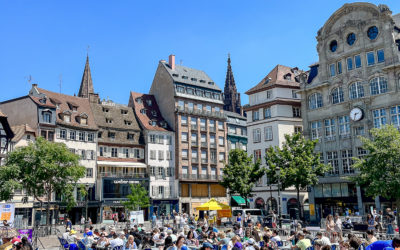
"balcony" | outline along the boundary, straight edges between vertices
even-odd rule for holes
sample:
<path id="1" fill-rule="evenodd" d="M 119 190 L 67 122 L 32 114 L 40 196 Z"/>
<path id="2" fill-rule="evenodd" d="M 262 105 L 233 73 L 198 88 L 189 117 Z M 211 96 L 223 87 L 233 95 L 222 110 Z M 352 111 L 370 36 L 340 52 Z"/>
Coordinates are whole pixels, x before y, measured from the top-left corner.
<path id="1" fill-rule="evenodd" d="M 198 163 L 199 162 L 198 158 L 192 158 L 191 161 L 193 163 Z"/>
<path id="2" fill-rule="evenodd" d="M 180 174 L 179 177 L 180 180 L 187 180 L 200 181 L 198 180 L 205 181 L 220 181 L 222 180 L 222 176 L 215 175 L 203 174 L 197 175 L 199 174 L 190 174 L 192 175 L 186 174 Z"/>
<path id="3" fill-rule="evenodd" d="M 122 178 L 139 178 L 137 179 L 143 178 L 147 178 L 149 177 L 147 173 L 130 173 L 112 172 L 101 172 L 97 174 L 99 175 L 97 176 L 101 177 L 105 177 Z"/>
<path id="4" fill-rule="evenodd" d="M 203 164 L 207 164 L 208 163 L 208 159 L 201 159 L 201 163 Z"/>
<path id="5" fill-rule="evenodd" d="M 192 109 L 186 108 L 179 106 L 178 105 L 175 109 L 175 112 L 180 113 L 192 115 L 192 114 L 195 115 L 204 116 L 221 119 L 226 119 L 226 115 L 222 112 L 216 112 L 204 110 Z"/>
<path id="6" fill-rule="evenodd" d="M 197 124 L 191 124 L 191 130 L 196 130 L 197 132 L 198 128 Z"/>
<path id="7" fill-rule="evenodd" d="M 209 131 L 215 133 L 216 131 L 216 127 L 209 127 Z"/>
<path id="8" fill-rule="evenodd" d="M 216 146 L 216 143 L 210 143 L 210 148 L 214 148 L 215 150 Z"/>
<path id="9" fill-rule="evenodd" d="M 210 163 L 213 164 L 217 164 L 217 160 L 215 159 L 211 159 Z"/>
<path id="10" fill-rule="evenodd" d="M 209 178 L 208 174 L 200 174 L 199 177 L 200 180 L 205 180 L 209 179 Z"/>
<path id="11" fill-rule="evenodd" d="M 199 175 L 197 174 L 191 174 L 191 179 L 198 179 Z"/>
<path id="12" fill-rule="evenodd" d="M 207 148 L 208 146 L 207 142 L 201 142 L 201 147 Z"/>

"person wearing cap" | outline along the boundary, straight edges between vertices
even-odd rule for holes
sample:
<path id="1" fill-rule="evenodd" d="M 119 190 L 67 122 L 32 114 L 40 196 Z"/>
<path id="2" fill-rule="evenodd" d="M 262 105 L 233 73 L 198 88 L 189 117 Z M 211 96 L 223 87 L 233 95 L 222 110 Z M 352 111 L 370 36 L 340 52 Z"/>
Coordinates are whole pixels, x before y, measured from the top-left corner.
<path id="1" fill-rule="evenodd" d="M 66 240 L 67 238 L 70 234 L 70 230 L 71 229 L 67 228 L 65 233 L 62 234 L 62 238 Z"/>
<path id="2" fill-rule="evenodd" d="M 312 246 L 310 240 L 305 238 L 304 233 L 302 232 L 298 232 L 297 237 L 298 235 L 298 241 L 295 246 L 294 244 L 292 247 L 292 248 L 296 248 L 296 247 L 300 249 L 301 250 L 305 250 L 309 247 Z"/>
<path id="3" fill-rule="evenodd" d="M 85 235 L 83 239 L 82 238 L 82 242 L 83 242 L 87 249 L 92 247 L 92 246 L 94 242 L 95 241 L 94 236 L 92 231 L 88 231 Z"/>
<path id="4" fill-rule="evenodd" d="M 247 245 L 245 249 L 248 250 L 255 250 L 254 246 L 255 244 L 255 240 L 252 238 L 250 238 L 250 239 L 246 241 Z"/>
<path id="5" fill-rule="evenodd" d="M 114 235 L 116 235 L 115 230 L 114 226 L 113 228 L 112 226 L 110 229 L 110 235 L 109 233 L 106 237 L 110 239 L 114 238 Z"/>

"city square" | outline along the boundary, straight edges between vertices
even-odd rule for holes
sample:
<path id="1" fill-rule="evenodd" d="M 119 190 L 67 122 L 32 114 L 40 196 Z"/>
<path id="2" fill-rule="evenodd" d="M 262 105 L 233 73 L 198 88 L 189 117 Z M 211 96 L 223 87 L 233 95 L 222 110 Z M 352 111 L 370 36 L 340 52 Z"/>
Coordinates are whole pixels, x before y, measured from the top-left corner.
<path id="1" fill-rule="evenodd" d="M 129 1 L 88 3 L 0 2 L 0 23 L 6 23 L 3 50 L 0 66 L 5 69 L 0 78 L 2 89 L 0 96 L 0 221 L 0 249 L 78 249 L 253 250 L 276 249 L 326 250 L 345 249 L 400 249 L 399 223 L 400 185 L 400 4 L 396 2 L 343 2 L 316 3 L 310 0 L 304 3 L 294 2 L 283 10 L 281 3 L 257 1 L 244 6 L 235 1 L 178 3 Z M 204 13 L 201 19 L 193 18 L 189 12 Z M 29 33 L 30 40 L 21 37 L 24 31 Z M 309 16 L 307 10 L 320 14 Z M 260 17 L 267 10 L 266 20 Z"/>

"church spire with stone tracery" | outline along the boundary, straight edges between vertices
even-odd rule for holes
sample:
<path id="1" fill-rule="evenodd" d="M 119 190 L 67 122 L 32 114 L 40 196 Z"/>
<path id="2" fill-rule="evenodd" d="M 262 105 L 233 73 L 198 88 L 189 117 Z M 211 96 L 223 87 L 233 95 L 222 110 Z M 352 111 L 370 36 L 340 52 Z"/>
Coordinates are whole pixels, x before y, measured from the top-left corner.
<path id="1" fill-rule="evenodd" d="M 242 110 L 240 98 L 240 93 L 237 92 L 237 90 L 232 70 L 231 63 L 230 54 L 228 54 L 228 58 L 227 63 L 228 61 L 227 70 L 225 83 L 224 92 L 224 110 L 234 112 L 239 114 L 242 115 Z"/>

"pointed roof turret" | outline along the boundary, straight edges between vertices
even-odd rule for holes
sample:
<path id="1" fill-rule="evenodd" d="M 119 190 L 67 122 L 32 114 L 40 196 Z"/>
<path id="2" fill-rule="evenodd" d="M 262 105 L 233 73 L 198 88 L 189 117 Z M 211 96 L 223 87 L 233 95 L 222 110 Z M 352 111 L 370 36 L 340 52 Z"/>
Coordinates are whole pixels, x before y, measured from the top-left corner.
<path id="1" fill-rule="evenodd" d="M 232 86 L 236 91 L 236 87 L 234 78 L 231 66 L 231 63 L 230 54 L 228 54 L 228 63 L 226 77 L 225 85 L 224 89 L 226 90 L 230 88 L 229 86 Z"/>
<path id="2" fill-rule="evenodd" d="M 240 93 L 237 92 L 237 90 L 232 70 L 231 63 L 230 54 L 228 54 L 228 58 L 227 63 L 228 61 L 227 70 L 225 83 L 224 92 L 224 110 L 234 112 L 239 114 L 242 115 L 242 110 L 240 98 Z"/>
<path id="3" fill-rule="evenodd" d="M 87 55 L 85 67 L 83 74 L 81 83 L 78 95 L 79 97 L 88 98 L 90 93 L 94 93 L 93 83 L 92 80 L 90 68 L 89 63 L 89 59 L 88 55 Z"/>

